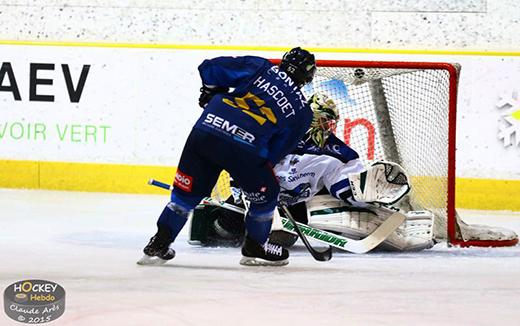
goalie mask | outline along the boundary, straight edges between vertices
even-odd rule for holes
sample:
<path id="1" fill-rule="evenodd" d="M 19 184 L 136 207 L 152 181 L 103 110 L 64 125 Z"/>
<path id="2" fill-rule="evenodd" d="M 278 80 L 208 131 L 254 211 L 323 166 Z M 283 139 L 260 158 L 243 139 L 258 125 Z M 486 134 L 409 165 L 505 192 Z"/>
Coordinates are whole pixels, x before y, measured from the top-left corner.
<path id="1" fill-rule="evenodd" d="M 335 131 L 337 120 L 338 122 L 339 116 L 338 111 L 333 100 L 323 93 L 316 93 L 309 99 L 308 103 L 313 111 L 313 119 L 308 132 L 308 139 L 310 138 L 316 145 L 322 148 L 325 144 L 329 135 Z"/>

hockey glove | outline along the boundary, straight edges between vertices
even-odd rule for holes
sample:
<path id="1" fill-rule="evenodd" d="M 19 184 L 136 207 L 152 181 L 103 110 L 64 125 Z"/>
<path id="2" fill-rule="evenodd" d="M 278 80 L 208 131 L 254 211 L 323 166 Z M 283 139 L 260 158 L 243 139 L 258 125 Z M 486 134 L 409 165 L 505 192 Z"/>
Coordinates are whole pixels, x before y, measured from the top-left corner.
<path id="1" fill-rule="evenodd" d="M 215 95 L 221 93 L 226 93 L 230 90 L 229 89 L 228 87 L 221 87 L 215 86 L 211 87 L 204 85 L 200 88 L 200 90 L 199 105 L 201 108 L 205 108 L 205 107 L 213 97 Z"/>
<path id="2" fill-rule="evenodd" d="M 374 164 L 364 172 L 359 173 L 349 174 L 349 180 L 354 199 L 359 202 L 372 203 L 377 203 L 385 205 L 396 203 L 405 195 L 410 191 L 410 185 L 405 171 L 400 165 L 391 162 L 379 161 Z"/>

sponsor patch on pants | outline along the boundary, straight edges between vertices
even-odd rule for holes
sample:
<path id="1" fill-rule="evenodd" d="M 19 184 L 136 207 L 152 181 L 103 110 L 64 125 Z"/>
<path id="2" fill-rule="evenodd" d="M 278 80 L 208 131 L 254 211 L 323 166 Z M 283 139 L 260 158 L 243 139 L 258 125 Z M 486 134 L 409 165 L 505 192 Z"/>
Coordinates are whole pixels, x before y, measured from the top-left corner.
<path id="1" fill-rule="evenodd" d="M 190 192 L 192 191 L 193 177 L 189 176 L 178 169 L 175 177 L 174 186 L 179 188 L 186 192 Z"/>

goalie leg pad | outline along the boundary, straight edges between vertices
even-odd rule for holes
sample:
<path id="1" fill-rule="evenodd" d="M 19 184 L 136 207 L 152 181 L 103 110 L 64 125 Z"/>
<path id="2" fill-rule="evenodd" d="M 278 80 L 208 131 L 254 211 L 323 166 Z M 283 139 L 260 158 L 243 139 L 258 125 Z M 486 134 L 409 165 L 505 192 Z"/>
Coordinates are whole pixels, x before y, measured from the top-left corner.
<path id="1" fill-rule="evenodd" d="M 329 200 L 326 207 L 314 204 L 309 206 L 309 226 L 327 231 L 338 232 L 349 238 L 356 239 L 361 239 L 371 234 L 380 224 L 395 212 L 393 210 L 383 207 L 376 207 L 358 208 L 346 205 L 338 200 L 335 205 Z M 405 222 L 384 241 L 378 248 L 382 249 L 402 251 L 416 251 L 433 247 L 432 233 L 433 221 L 433 213 L 426 211 L 412 211 L 405 214 L 406 218 Z"/>
<path id="2" fill-rule="evenodd" d="M 222 207 L 209 204 L 200 204 L 194 210 L 191 220 L 189 232 L 189 243 L 193 245 L 231 247 L 236 247 L 240 246 L 244 239 L 245 234 L 244 217 L 243 213 L 239 213 Z"/>

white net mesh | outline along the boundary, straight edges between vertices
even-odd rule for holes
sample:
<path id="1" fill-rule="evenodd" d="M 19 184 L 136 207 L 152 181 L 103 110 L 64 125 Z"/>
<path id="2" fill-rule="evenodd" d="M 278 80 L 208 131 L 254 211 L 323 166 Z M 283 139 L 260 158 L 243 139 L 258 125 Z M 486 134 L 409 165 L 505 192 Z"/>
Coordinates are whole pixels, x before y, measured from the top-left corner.
<path id="1" fill-rule="evenodd" d="M 366 165 L 373 161 L 384 159 L 400 163 L 410 176 L 413 185 L 410 197 L 410 203 L 414 209 L 428 209 L 445 218 L 447 209 L 448 136 L 449 73 L 445 70 L 390 69 L 374 68 L 319 67 L 315 81 L 304 89 L 306 95 L 319 91 L 327 94 L 335 100 L 340 113 L 340 119 L 336 131 L 336 135 L 357 151 Z"/>
<path id="2" fill-rule="evenodd" d="M 438 69 L 418 69 L 411 64 L 409 69 L 403 69 L 403 64 L 398 64 L 399 68 L 391 67 L 392 63 L 388 63 L 388 68 L 381 68 L 381 63 L 368 62 L 361 67 L 346 67 L 337 65 L 333 67 L 319 66 L 313 83 L 304 88 L 305 95 L 309 96 L 316 92 L 326 93 L 335 101 L 340 113 L 340 119 L 336 131 L 337 136 L 357 151 L 366 165 L 378 160 L 386 160 L 399 163 L 409 174 L 412 185 L 412 192 L 401 204 L 405 210 L 418 210 L 425 209 L 434 213 L 436 218 L 434 232 L 437 239 L 446 239 L 448 218 L 448 194 L 449 144 L 450 124 L 450 101 L 456 101 L 455 97 L 450 97 L 450 83 L 457 82 L 450 78 L 450 72 L 442 67 Z M 479 225 L 468 225 L 453 215 L 451 219 L 458 239 L 465 241 L 476 241 L 473 245 L 487 245 L 478 241 L 495 241 L 491 245 L 502 246 L 497 242 L 517 239 L 517 235 L 512 231 Z M 451 212 L 456 213 L 453 206 Z"/>

